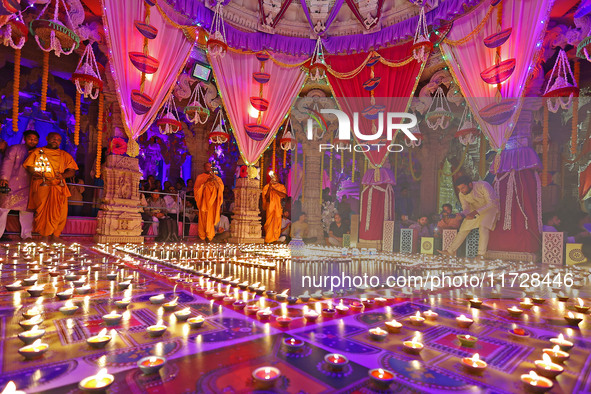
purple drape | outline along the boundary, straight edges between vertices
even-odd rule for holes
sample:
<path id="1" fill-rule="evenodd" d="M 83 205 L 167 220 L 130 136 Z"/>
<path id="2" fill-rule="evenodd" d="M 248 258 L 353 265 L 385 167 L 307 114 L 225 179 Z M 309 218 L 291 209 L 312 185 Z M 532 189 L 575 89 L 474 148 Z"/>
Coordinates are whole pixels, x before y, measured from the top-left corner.
<path id="1" fill-rule="evenodd" d="M 338 53 L 367 52 L 373 49 L 390 45 L 408 37 L 413 37 L 418 21 L 417 16 L 384 28 L 375 33 L 329 37 L 322 40 L 327 53 Z M 314 51 L 315 41 L 309 38 L 289 37 L 261 32 L 252 33 L 241 31 L 226 23 L 226 34 L 228 43 L 231 47 L 244 50 L 259 51 L 266 49 L 274 51 L 297 55 L 311 55 Z M 441 0 L 438 7 L 426 13 L 426 19 L 429 26 L 438 27 L 463 12 L 464 7 L 471 7 L 478 4 L 481 0 Z M 205 6 L 202 0 L 175 0 L 174 5 L 175 10 L 183 14 L 207 29 L 211 26 L 213 12 Z"/>
<path id="2" fill-rule="evenodd" d="M 335 18 L 343 4 L 344 0 L 336 0 L 327 19 L 324 23 L 325 30 L 328 30 Z M 300 0 L 303 9 L 308 21 L 311 28 L 314 29 L 314 25 L 312 21 L 310 13 L 305 0 Z"/>

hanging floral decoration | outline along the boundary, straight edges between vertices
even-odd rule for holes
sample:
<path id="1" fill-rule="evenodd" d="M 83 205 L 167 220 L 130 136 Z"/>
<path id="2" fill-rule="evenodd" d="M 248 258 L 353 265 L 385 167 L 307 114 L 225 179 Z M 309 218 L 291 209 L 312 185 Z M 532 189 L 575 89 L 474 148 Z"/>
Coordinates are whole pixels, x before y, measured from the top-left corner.
<path id="1" fill-rule="evenodd" d="M 212 130 L 209 133 L 209 139 L 211 143 L 216 144 L 222 144 L 227 142 L 230 137 L 229 133 L 225 130 L 221 107 L 219 109 L 215 118 L 214 123 Z"/>
<path id="2" fill-rule="evenodd" d="M 201 83 L 197 82 L 195 87 L 192 92 L 189 100 L 189 104 L 184 108 L 184 112 L 189 122 L 196 124 L 205 124 L 209 118 L 210 112 L 206 105 L 204 92 Z"/>
<path id="3" fill-rule="evenodd" d="M 285 126 L 285 130 L 282 136 L 279 141 L 280 147 L 283 151 L 283 168 L 286 168 L 287 152 L 292 150 L 297 149 L 297 142 L 292 133 L 291 127 L 291 121 L 289 117 Z"/>
<path id="4" fill-rule="evenodd" d="M 54 54 L 58 57 L 71 54 L 80 45 L 80 37 L 73 31 L 65 26 L 72 26 L 72 21 L 65 0 L 49 0 L 42 10 L 37 19 L 30 22 L 30 30 L 40 48 L 47 53 L 54 51 Z M 45 14 L 51 4 L 54 4 L 54 12 L 52 16 Z M 60 12 L 60 4 L 64 11 L 65 17 L 64 21 L 59 20 Z M 50 17 L 52 19 L 45 19 Z"/>
<path id="5" fill-rule="evenodd" d="M 127 143 L 124 138 L 119 137 L 115 137 L 111 139 L 109 146 L 109 151 L 111 154 L 120 155 L 125 155 L 127 151 Z"/>
<path id="6" fill-rule="evenodd" d="M 223 0 L 217 0 L 211 25 L 211 29 L 209 33 L 209 38 L 207 42 L 207 46 L 209 53 L 212 57 L 224 57 L 225 54 L 228 48 L 225 31 L 225 26 L 223 18 Z"/>
<path id="7" fill-rule="evenodd" d="M 135 21 L 134 26 L 140 33 L 144 37 L 143 42 L 143 48 L 142 52 L 129 52 L 130 62 L 142 73 L 139 91 L 136 89 L 132 90 L 131 97 L 132 108 L 137 115 L 143 115 L 148 112 L 154 103 L 153 99 L 148 95 L 144 93 L 147 74 L 152 74 L 156 73 L 159 67 L 159 60 L 149 55 L 149 50 L 148 46 L 149 40 L 154 39 L 158 32 L 156 28 L 150 25 L 150 19 L 151 7 L 155 3 L 145 0 L 145 12 L 144 21 Z"/>
<path id="8" fill-rule="evenodd" d="M 92 42 L 87 45 L 75 71 L 72 76 L 72 79 L 76 86 L 77 91 L 86 98 L 96 99 L 103 87 L 103 82 L 100 76 L 100 72 L 92 47 Z"/>
<path id="9" fill-rule="evenodd" d="M 405 137 L 405 145 L 408 147 L 414 148 L 418 147 L 422 144 L 423 136 L 423 135 L 418 127 L 418 125 L 417 125 L 413 127 L 408 130 L 418 139 L 416 140 L 411 140 L 407 137 Z"/>
<path id="10" fill-rule="evenodd" d="M 260 71 L 253 73 L 253 78 L 255 82 L 259 84 L 259 95 L 250 97 L 250 103 L 256 112 L 257 116 L 257 120 L 256 123 L 247 123 L 245 126 L 246 134 L 252 139 L 256 141 L 261 141 L 266 138 L 270 130 L 268 126 L 262 124 L 262 120 L 263 112 L 267 111 L 269 107 L 269 101 L 264 98 L 264 85 L 268 83 L 271 75 L 265 72 L 265 63 L 270 57 L 268 53 L 264 52 L 256 53 L 256 56 L 260 63 Z"/>
<path id="11" fill-rule="evenodd" d="M 326 76 L 327 67 L 324 58 L 324 54 L 322 48 L 322 42 L 320 37 L 317 37 L 315 48 L 312 56 L 309 62 L 308 68 L 309 72 L 309 76 L 312 81 L 318 81 Z"/>
<path id="12" fill-rule="evenodd" d="M 98 115 L 97 130 L 97 155 L 95 165 L 95 177 L 100 179 L 101 175 L 101 167 L 102 145 L 102 136 L 104 124 L 104 93 L 99 93 Z"/>
<path id="13" fill-rule="evenodd" d="M 419 62 L 426 62 L 429 56 L 433 49 L 433 43 L 430 41 L 429 36 L 424 9 L 424 7 L 422 7 L 419 14 L 419 18 L 417 26 L 415 33 L 413 45 L 411 48 L 412 57 Z"/>
<path id="14" fill-rule="evenodd" d="M 578 97 L 579 91 L 575 78 L 570 67 L 566 53 L 562 48 L 559 53 L 555 64 L 550 75 L 543 97 L 547 98 L 546 102 L 549 110 L 554 113 L 555 113 L 561 108 L 565 110 L 569 108 L 574 97 Z"/>
<path id="15" fill-rule="evenodd" d="M 454 117 L 452 112 L 450 110 L 449 103 L 441 87 L 439 87 L 436 92 L 434 96 L 428 111 L 425 116 L 425 120 L 429 128 L 436 130 L 439 128 L 446 129 L 449 125 L 451 121 Z"/>
<path id="16" fill-rule="evenodd" d="M 9 46 L 16 50 L 23 47 L 27 40 L 28 34 L 28 30 L 26 26 L 22 21 L 22 16 L 14 13 L 8 20 L 4 26 L 0 27 L 0 38 L 2 41 L 3 45 Z"/>
<path id="17" fill-rule="evenodd" d="M 478 128 L 474 124 L 472 121 L 470 112 L 467 105 L 466 105 L 461 119 L 459 128 L 455 134 L 455 138 L 457 138 L 462 145 L 466 146 L 475 143 L 477 138 L 480 133 Z"/>
<path id="18" fill-rule="evenodd" d="M 162 134 L 173 134 L 179 131 L 182 127 L 182 123 L 178 119 L 178 113 L 174 99 L 174 95 L 170 94 L 164 105 L 156 122 L 159 130 Z"/>

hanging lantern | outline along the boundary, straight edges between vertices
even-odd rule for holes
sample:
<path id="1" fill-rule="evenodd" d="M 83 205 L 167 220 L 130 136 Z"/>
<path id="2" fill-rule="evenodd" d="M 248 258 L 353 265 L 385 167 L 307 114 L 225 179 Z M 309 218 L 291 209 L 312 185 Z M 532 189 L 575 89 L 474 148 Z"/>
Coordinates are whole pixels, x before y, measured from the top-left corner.
<path id="1" fill-rule="evenodd" d="M 366 108 L 362 111 L 362 116 L 370 120 L 377 120 L 380 114 L 381 113 L 385 112 L 385 106 L 383 105 L 374 104 Z"/>
<path id="2" fill-rule="evenodd" d="M 286 130 L 280 140 L 280 146 L 284 151 L 288 151 L 296 149 L 297 145 L 297 142 L 290 131 L 288 131 L 286 126 Z"/>
<path id="3" fill-rule="evenodd" d="M 63 54 L 68 55 L 78 48 L 80 41 L 79 36 L 73 31 L 66 27 L 73 25 L 66 5 L 65 0 L 49 0 L 39 15 L 39 18 L 30 22 L 30 32 L 34 37 L 39 47 L 45 52 L 49 52 L 53 51 L 58 58 Z M 51 3 L 55 3 L 54 11 L 52 19 L 42 19 Z M 60 4 L 62 5 L 65 16 L 65 23 L 59 20 L 59 14 Z"/>
<path id="4" fill-rule="evenodd" d="M 6 24 L 0 28 L 0 38 L 2 39 L 2 43 L 6 46 L 10 46 L 14 49 L 21 49 L 24 45 L 27 40 L 28 34 L 28 30 L 25 24 L 21 20 L 23 19 L 14 15 L 6 22 Z"/>
<path id="5" fill-rule="evenodd" d="M 516 64 L 516 59 L 508 59 L 492 66 L 481 72 L 481 77 L 485 83 L 496 85 L 503 82 L 509 78 L 513 74 Z"/>
<path id="6" fill-rule="evenodd" d="M 155 122 L 162 134 L 172 134 L 178 132 L 182 127 L 182 123 L 178 119 L 178 114 L 174 100 L 174 96 L 171 94 L 163 107 L 159 119 Z"/>
<path id="7" fill-rule="evenodd" d="M 209 118 L 210 112 L 205 103 L 205 96 L 201 85 L 198 81 L 193 91 L 189 100 L 189 105 L 185 107 L 184 112 L 189 122 L 196 124 L 205 124 Z"/>
<path id="8" fill-rule="evenodd" d="M 249 123 L 245 124 L 245 131 L 250 138 L 256 141 L 263 141 L 268 135 L 270 131 L 269 127 L 262 124 L 263 112 L 267 111 L 270 104 L 268 100 L 264 98 L 264 85 L 268 83 L 271 77 L 268 73 L 265 72 L 265 64 L 270 58 L 269 54 L 265 52 L 260 52 L 256 54 L 256 56 L 260 63 L 260 68 L 259 72 L 253 72 L 253 78 L 259 85 L 259 95 L 250 97 L 250 104 L 254 110 L 256 118 L 257 118 L 256 123 Z"/>
<path id="9" fill-rule="evenodd" d="M 313 81 L 317 81 L 325 77 L 327 71 L 327 67 L 324 61 L 324 55 L 323 55 L 321 38 L 318 36 L 315 47 L 314 52 L 310 60 L 309 67 L 308 65 L 310 79 Z"/>
<path id="10" fill-rule="evenodd" d="M 507 41 L 510 36 L 512 32 L 512 28 L 508 28 L 493 34 L 487 37 L 483 41 L 485 46 L 492 49 L 498 47 L 502 45 Z"/>
<path id="11" fill-rule="evenodd" d="M 562 48 L 559 53 L 555 64 L 553 68 L 545 91 L 543 97 L 547 98 L 547 104 L 548 108 L 551 112 L 556 113 L 560 107 L 565 110 L 569 108 L 572 102 L 573 97 L 578 97 L 579 93 L 579 89 L 569 64 L 567 56 L 564 50 Z"/>
<path id="12" fill-rule="evenodd" d="M 149 24 L 150 18 L 150 8 L 155 3 L 145 0 L 146 12 L 144 21 L 134 21 L 135 28 L 143 35 L 143 52 L 136 52 L 130 51 L 129 56 L 132 63 L 141 73 L 140 89 L 133 89 L 131 93 L 131 100 L 132 108 L 137 115 L 144 115 L 152 108 L 154 101 L 151 97 L 144 92 L 147 74 L 152 74 L 156 73 L 159 67 L 159 61 L 155 58 L 150 56 L 148 50 L 148 40 L 153 39 L 157 34 L 157 29 Z M 175 125 L 170 125 L 169 130 L 173 130 Z"/>
<path id="13" fill-rule="evenodd" d="M 428 112 L 426 113 L 425 118 L 428 127 L 436 131 L 438 128 L 445 129 L 449 126 L 450 122 L 453 118 L 453 114 L 450 110 L 449 104 L 445 96 L 441 87 L 439 87 L 436 92 L 434 96 Z M 432 110 L 433 106 L 436 109 Z"/>
<path id="14" fill-rule="evenodd" d="M 424 7 L 422 7 L 419 14 L 419 18 L 417 28 L 415 34 L 414 41 L 411 50 L 413 58 L 419 62 L 426 62 L 430 54 L 433 49 L 433 44 L 430 40 L 424 11 Z"/>
<path id="15" fill-rule="evenodd" d="M 517 99 L 505 99 L 498 103 L 493 103 L 486 106 L 479 111 L 479 114 L 482 119 L 488 123 L 494 125 L 500 125 L 504 123 L 509 120 L 515 111 L 517 104 Z"/>
<path id="16" fill-rule="evenodd" d="M 471 119 L 471 115 L 468 109 L 467 104 L 464 109 L 458 130 L 455 134 L 455 138 L 457 138 L 462 145 L 466 146 L 475 143 L 476 139 L 479 134 L 478 128 L 472 123 Z"/>
<path id="17" fill-rule="evenodd" d="M 418 139 L 416 140 L 411 140 L 407 137 L 405 137 L 405 145 L 408 147 L 413 148 L 418 147 L 422 144 L 423 136 L 418 127 L 419 126 L 413 126 L 415 127 L 409 129 L 409 131 Z"/>
<path id="18" fill-rule="evenodd" d="M 214 9 L 214 14 L 208 39 L 207 46 L 209 53 L 212 57 L 224 57 L 228 47 L 226 39 L 225 28 L 223 17 L 223 0 L 218 0 Z"/>
<path id="19" fill-rule="evenodd" d="M 91 42 L 86 47 L 75 72 L 73 73 L 72 78 L 76 86 L 78 93 L 83 94 L 85 98 L 89 98 L 96 99 L 103 87 L 103 82 L 100 76 L 98 65 L 93 52 Z"/>
<path id="20" fill-rule="evenodd" d="M 230 136 L 223 126 L 223 120 L 221 107 L 218 112 L 214 121 L 214 126 L 209 134 L 209 139 L 211 143 L 216 144 L 223 144 L 229 140 Z"/>

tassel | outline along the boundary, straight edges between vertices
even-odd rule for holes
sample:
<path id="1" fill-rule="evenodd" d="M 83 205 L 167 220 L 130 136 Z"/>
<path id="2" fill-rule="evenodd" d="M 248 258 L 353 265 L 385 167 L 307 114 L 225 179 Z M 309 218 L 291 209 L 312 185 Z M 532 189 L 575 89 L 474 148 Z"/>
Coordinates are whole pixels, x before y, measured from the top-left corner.
<path id="1" fill-rule="evenodd" d="M 19 129 L 18 125 L 19 113 L 19 103 L 20 77 L 21 69 L 20 71 L 21 61 L 21 49 L 15 49 L 14 70 L 13 93 L 13 114 L 12 112 L 13 132 L 18 133 Z"/>

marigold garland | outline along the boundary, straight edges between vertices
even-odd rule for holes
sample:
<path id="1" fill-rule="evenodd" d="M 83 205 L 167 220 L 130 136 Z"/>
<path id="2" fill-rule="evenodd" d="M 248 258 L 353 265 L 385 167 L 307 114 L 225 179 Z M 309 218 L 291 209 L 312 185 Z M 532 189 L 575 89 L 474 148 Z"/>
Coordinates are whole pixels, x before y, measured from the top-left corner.
<path id="1" fill-rule="evenodd" d="M 260 186 L 262 190 L 264 183 L 264 151 L 262 155 L 261 154 L 260 165 Z"/>
<path id="2" fill-rule="evenodd" d="M 104 115 L 104 96 L 102 92 L 99 95 L 98 118 L 97 131 L 97 152 L 96 165 L 95 178 L 101 178 L 101 167 L 102 145 L 102 138 Z"/>
<path id="3" fill-rule="evenodd" d="M 571 155 L 577 155 L 578 135 L 578 106 L 579 104 L 578 97 L 573 97 L 572 111 L 573 111 L 571 135 Z M 580 64 L 575 58 L 574 69 L 574 81 L 576 87 L 579 83 L 580 71 Z"/>
<path id="4" fill-rule="evenodd" d="M 286 150 L 283 150 L 283 159 L 282 168 L 284 169 L 286 168 L 286 164 L 287 152 Z"/>
<path id="5" fill-rule="evenodd" d="M 272 169 L 275 173 L 276 169 L 276 137 L 273 141 L 272 161 Z"/>
<path id="6" fill-rule="evenodd" d="M 352 182 L 356 181 L 355 180 L 356 161 L 356 159 L 355 151 L 353 148 L 352 153 Z"/>
<path id="7" fill-rule="evenodd" d="M 487 141 L 485 135 L 481 132 L 480 139 L 480 149 L 479 154 L 480 152 L 479 165 L 479 174 L 481 179 L 484 179 L 486 175 L 486 149 Z"/>
<path id="8" fill-rule="evenodd" d="M 18 133 L 19 129 L 18 125 L 19 113 L 19 99 L 20 81 L 20 77 L 21 69 L 20 71 L 21 59 L 21 49 L 16 49 L 15 51 L 14 68 L 13 95 L 13 114 L 12 112 L 13 132 Z"/>
<path id="9" fill-rule="evenodd" d="M 42 77 L 41 98 L 40 111 L 46 111 L 47 105 L 47 92 L 48 88 L 49 66 L 49 52 L 44 52 L 43 62 Z"/>
<path id="10" fill-rule="evenodd" d="M 77 92 L 76 94 L 75 101 L 75 116 L 74 137 L 74 143 L 77 147 L 79 145 L 80 133 L 80 121 L 81 113 L 80 115 L 81 109 L 81 94 Z"/>
<path id="11" fill-rule="evenodd" d="M 548 186 L 548 129 L 549 111 L 545 102 L 543 108 L 543 159 L 542 182 L 542 186 Z"/>

